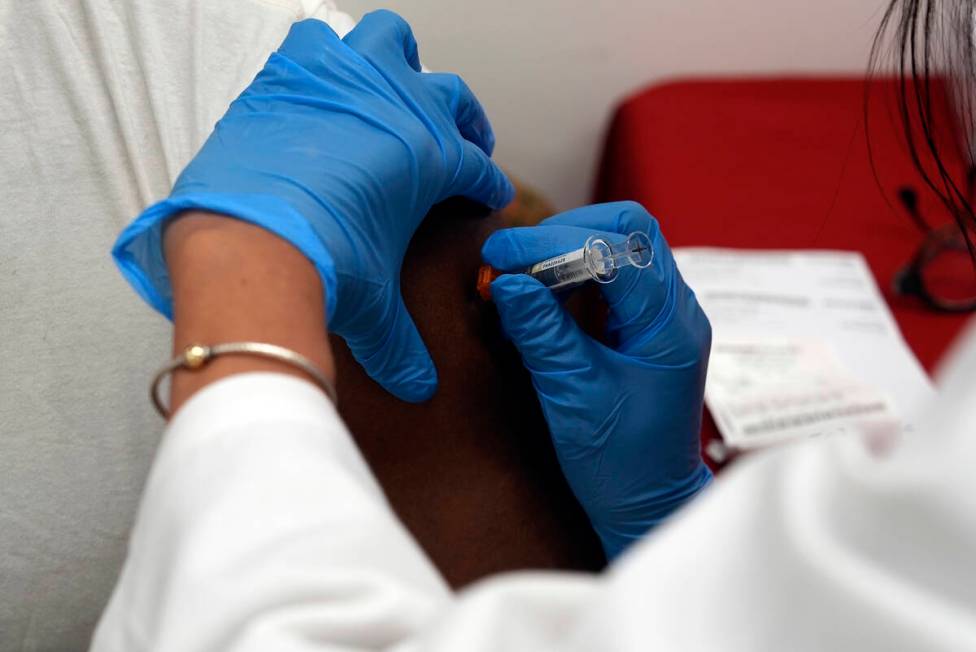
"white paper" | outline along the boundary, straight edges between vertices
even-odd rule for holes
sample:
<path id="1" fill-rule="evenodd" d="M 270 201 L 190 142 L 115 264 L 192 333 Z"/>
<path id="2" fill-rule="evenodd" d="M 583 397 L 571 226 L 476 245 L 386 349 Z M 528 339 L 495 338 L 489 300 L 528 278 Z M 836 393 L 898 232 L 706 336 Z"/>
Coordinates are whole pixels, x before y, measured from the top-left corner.
<path id="1" fill-rule="evenodd" d="M 883 392 L 852 377 L 822 339 L 754 336 L 750 337 L 719 337 L 713 340 L 706 399 L 726 444 L 737 449 L 756 448 L 784 440 L 846 433 L 867 425 L 896 426 L 899 421 L 897 411 Z"/>
<path id="2" fill-rule="evenodd" d="M 897 420 L 910 429 L 916 410 L 934 395 L 933 384 L 906 344 L 861 254 L 836 251 L 748 251 L 724 249 L 685 248 L 675 250 L 675 259 L 688 285 L 694 290 L 713 327 L 713 352 L 705 398 L 727 444 L 741 449 L 795 437 L 835 433 L 863 425 L 864 419 Z M 736 347 L 753 346 L 752 355 L 736 354 Z M 778 421 L 781 427 L 761 427 Z"/>

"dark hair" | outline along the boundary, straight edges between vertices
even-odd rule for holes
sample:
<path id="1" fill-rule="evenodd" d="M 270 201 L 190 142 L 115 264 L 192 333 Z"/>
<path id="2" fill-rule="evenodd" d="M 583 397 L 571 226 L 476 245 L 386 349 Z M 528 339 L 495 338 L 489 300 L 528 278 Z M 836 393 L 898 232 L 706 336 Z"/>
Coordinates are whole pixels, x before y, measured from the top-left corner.
<path id="1" fill-rule="evenodd" d="M 976 52 L 974 48 L 974 16 L 976 0 L 892 0 L 885 11 L 871 50 L 870 71 L 878 70 L 887 54 L 891 57 L 900 79 L 898 98 L 898 107 L 909 152 L 925 183 L 939 196 L 963 231 L 971 255 L 976 259 L 976 253 L 970 229 L 976 226 L 976 216 L 969 191 L 976 177 L 970 170 L 967 179 L 955 179 L 946 166 L 935 135 L 938 116 L 933 115 L 932 93 L 934 78 L 945 76 L 949 81 L 971 170 L 974 162 L 973 135 L 970 130 L 976 127 L 972 91 L 976 89 Z M 890 48 L 886 47 L 889 35 L 892 39 Z M 929 158 L 934 162 L 927 165 L 922 161 Z"/>

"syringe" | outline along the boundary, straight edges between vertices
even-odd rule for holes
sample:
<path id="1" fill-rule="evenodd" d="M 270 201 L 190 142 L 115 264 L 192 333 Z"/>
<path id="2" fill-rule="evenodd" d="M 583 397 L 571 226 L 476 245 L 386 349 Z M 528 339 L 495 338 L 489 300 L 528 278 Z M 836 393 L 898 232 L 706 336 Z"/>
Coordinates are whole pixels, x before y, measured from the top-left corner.
<path id="1" fill-rule="evenodd" d="M 649 235 L 638 230 L 619 242 L 610 242 L 605 238 L 594 236 L 589 237 L 580 249 L 547 259 L 533 265 L 522 272 L 533 277 L 554 291 L 575 287 L 591 280 L 604 284 L 614 281 L 622 267 L 631 266 L 642 269 L 652 265 L 654 256 L 653 248 Z M 484 266 L 479 270 L 478 287 L 479 294 L 486 300 L 490 300 L 490 283 L 502 273 L 489 266 Z"/>

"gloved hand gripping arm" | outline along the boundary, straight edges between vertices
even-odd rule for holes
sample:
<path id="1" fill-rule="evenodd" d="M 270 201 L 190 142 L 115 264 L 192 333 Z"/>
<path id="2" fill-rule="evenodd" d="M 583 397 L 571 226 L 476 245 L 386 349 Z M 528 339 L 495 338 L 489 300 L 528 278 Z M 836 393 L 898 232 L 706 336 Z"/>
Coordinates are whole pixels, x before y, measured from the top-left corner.
<path id="1" fill-rule="evenodd" d="M 431 397 L 438 383 L 433 363 L 400 297 L 399 274 L 403 256 L 413 233 L 433 204 L 458 194 L 499 209 L 514 195 L 512 185 L 489 158 L 495 144 L 492 129 L 478 101 L 457 75 L 421 73 L 417 46 L 408 24 L 391 12 L 370 13 L 342 40 L 324 23 L 313 19 L 298 22 L 249 87 L 234 101 L 198 154 L 178 178 L 170 196 L 145 210 L 120 236 L 113 252 L 125 276 L 152 306 L 172 318 L 172 290 L 162 251 L 162 231 L 168 220 L 184 210 L 196 209 L 231 216 L 259 225 L 290 242 L 315 264 L 324 285 L 329 330 L 345 338 L 353 354 L 375 380 L 399 397 L 415 402 Z"/>

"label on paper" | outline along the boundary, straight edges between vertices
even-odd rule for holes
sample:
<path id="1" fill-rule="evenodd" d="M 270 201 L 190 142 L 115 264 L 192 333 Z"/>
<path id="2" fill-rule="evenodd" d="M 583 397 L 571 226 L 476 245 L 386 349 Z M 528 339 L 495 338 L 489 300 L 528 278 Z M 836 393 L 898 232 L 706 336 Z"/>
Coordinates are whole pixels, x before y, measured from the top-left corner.
<path id="1" fill-rule="evenodd" d="M 880 429 L 911 430 L 918 415 L 935 396 L 933 385 L 904 340 L 871 271 L 860 253 L 837 251 L 757 251 L 707 248 L 674 249 L 675 260 L 712 324 L 714 339 L 705 398 L 727 445 L 746 449 L 788 439 L 865 429 L 875 432 L 874 423 L 897 416 L 897 429 L 889 424 Z"/>
<path id="2" fill-rule="evenodd" d="M 809 338 L 730 337 L 716 339 L 713 343 L 706 389 L 706 400 L 727 445 L 739 449 L 755 448 L 786 440 L 861 431 L 867 425 L 897 425 L 898 418 L 888 398 L 876 389 L 857 380 L 848 373 L 830 347 L 824 341 Z"/>

